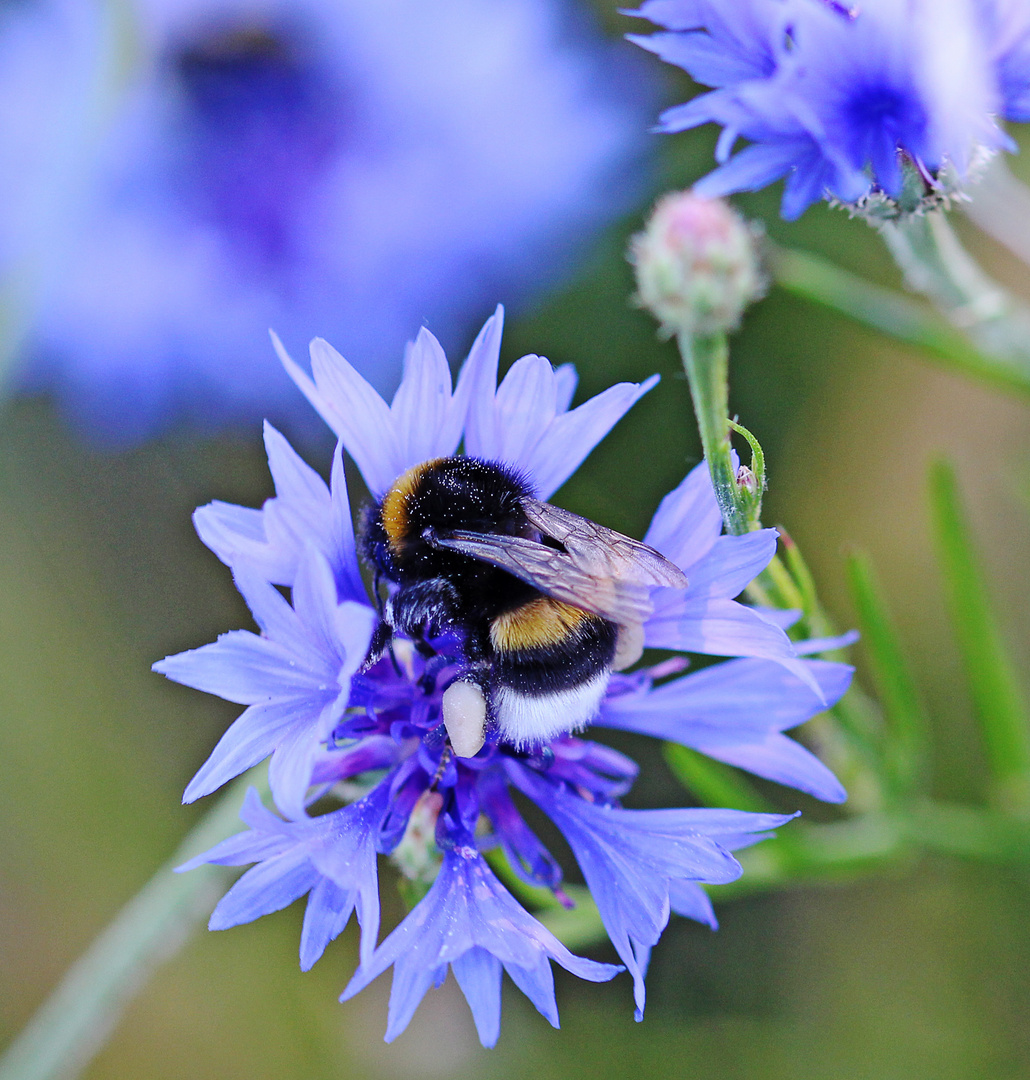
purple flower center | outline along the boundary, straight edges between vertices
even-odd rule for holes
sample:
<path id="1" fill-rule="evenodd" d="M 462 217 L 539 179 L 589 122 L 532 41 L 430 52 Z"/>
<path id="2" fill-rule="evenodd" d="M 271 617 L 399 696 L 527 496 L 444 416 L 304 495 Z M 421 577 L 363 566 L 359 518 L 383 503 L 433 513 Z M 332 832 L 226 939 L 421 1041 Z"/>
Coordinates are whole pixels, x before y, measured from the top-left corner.
<path id="1" fill-rule="evenodd" d="M 869 162 L 880 186 L 892 195 L 902 179 L 896 157 L 898 148 L 904 146 L 917 157 L 923 152 L 927 120 L 925 112 L 916 95 L 882 83 L 856 87 L 848 96 L 844 108 L 852 161 L 861 169 Z"/>
<path id="2" fill-rule="evenodd" d="M 330 739 L 330 752 L 315 776 L 318 782 L 355 779 L 366 770 L 387 767 L 390 773 L 381 782 L 390 786 L 390 807 L 379 832 L 378 849 L 389 854 L 401 841 L 414 808 L 428 791 L 440 796 L 440 811 L 436 829 L 436 843 L 443 851 L 462 844 L 463 838 L 475 834 L 481 813 L 489 822 L 495 838 L 507 852 L 518 873 L 532 884 L 560 891 L 561 868 L 523 820 L 509 794 L 508 766 L 512 761 L 592 802 L 613 805 L 629 789 L 638 771 L 634 763 L 615 750 L 568 735 L 536 748 L 520 752 L 498 742 L 494 734 L 474 759 L 456 759 L 449 748 L 440 710 L 442 690 L 456 670 L 450 658 L 443 654 L 427 659 L 405 649 L 396 668 L 388 656 L 353 681 L 349 713 Z"/>
<path id="3" fill-rule="evenodd" d="M 347 132 L 339 91 L 312 56 L 301 35 L 256 28 L 234 28 L 211 34 L 180 49 L 171 60 L 186 103 L 187 153 L 182 180 L 186 200 L 254 261 L 264 265 L 288 262 L 296 251 L 303 210 Z"/>

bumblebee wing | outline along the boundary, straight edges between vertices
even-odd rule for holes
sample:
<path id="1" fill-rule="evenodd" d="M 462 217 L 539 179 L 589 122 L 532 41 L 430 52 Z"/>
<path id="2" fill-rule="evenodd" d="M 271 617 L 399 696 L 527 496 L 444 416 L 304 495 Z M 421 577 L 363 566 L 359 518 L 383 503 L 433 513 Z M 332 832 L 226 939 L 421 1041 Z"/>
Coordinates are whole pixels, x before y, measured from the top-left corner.
<path id="1" fill-rule="evenodd" d="M 596 573 L 580 564 L 573 555 L 523 537 L 460 531 L 446 538 L 436 537 L 433 542 L 437 546 L 453 550 L 503 569 L 550 596 L 621 625 L 643 623 L 652 611 L 647 586 L 639 582 L 615 578 L 602 567 L 602 572 Z"/>
<path id="2" fill-rule="evenodd" d="M 606 574 L 618 581 L 632 582 L 645 586 L 664 586 L 686 588 L 688 579 L 679 568 L 650 546 L 563 509 L 537 500 L 525 499 L 522 505 L 529 521 L 543 534 L 559 542 L 579 567 L 596 575 Z"/>

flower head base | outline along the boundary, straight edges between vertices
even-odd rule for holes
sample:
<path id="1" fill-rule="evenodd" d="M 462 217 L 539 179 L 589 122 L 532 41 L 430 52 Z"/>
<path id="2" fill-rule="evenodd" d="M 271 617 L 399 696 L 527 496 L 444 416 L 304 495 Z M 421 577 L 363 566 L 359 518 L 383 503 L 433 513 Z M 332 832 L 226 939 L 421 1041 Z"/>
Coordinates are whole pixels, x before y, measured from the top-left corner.
<path id="1" fill-rule="evenodd" d="M 948 161 L 933 176 L 905 154 L 901 158 L 902 186 L 895 196 L 875 187 L 856 201 L 849 203 L 832 198 L 828 200 L 831 206 L 843 208 L 851 217 L 861 218 L 873 226 L 938 210 L 949 210 L 953 204 L 968 202 L 972 197 L 972 191 L 997 153 L 994 149 L 979 145 L 974 152 L 964 175 L 960 176 Z"/>
<path id="2" fill-rule="evenodd" d="M 632 237 L 629 257 L 635 268 L 638 292 L 635 301 L 656 316 L 665 335 L 709 335 L 736 329 L 745 308 L 764 294 L 765 282 L 760 270 L 755 246 L 759 235 L 725 201 L 702 198 L 690 191 L 668 194 L 659 200 L 643 232 Z"/>
<path id="3" fill-rule="evenodd" d="M 664 27 L 666 32 L 631 39 L 714 89 L 662 115 L 660 128 L 671 133 L 712 121 L 724 127 L 715 153 L 720 167 L 697 183 L 697 193 L 711 197 L 760 188 L 785 177 L 782 216 L 793 219 L 823 196 L 853 205 L 873 193 L 896 202 L 903 193 L 903 163 L 910 162 L 925 184 L 926 198 L 941 198 L 969 181 L 972 166 L 985 152 L 1014 146 L 994 120 L 999 113 L 1015 117 L 1030 85 L 1026 16 L 1000 0 L 868 0 L 855 7 L 815 0 L 650 0 L 636 13 Z M 741 136 L 752 143 L 731 158 L 734 145 Z"/>
<path id="4" fill-rule="evenodd" d="M 588 980 L 606 980 L 622 969 L 573 956 L 500 882 L 485 857 L 506 859 L 512 880 L 562 893 L 563 867 L 527 822 L 518 800 L 530 800 L 555 822 L 574 853 L 619 956 L 633 976 L 637 1016 L 643 1014 L 646 962 L 672 911 L 715 924 L 700 882 L 728 882 L 742 872 L 731 851 L 762 838 L 789 816 L 699 809 L 625 810 L 619 804 L 638 772 L 630 758 L 590 739 L 566 733 L 529 745 L 513 745 L 488 725 L 479 751 L 461 757 L 445 722 L 445 697 L 468 663 L 462 626 L 440 625 L 411 640 L 395 631 L 392 651 L 369 652 L 378 617 L 361 581 L 342 462 L 346 448 L 378 494 L 412 464 L 453 453 L 459 442 L 475 457 L 500 457 L 550 495 L 649 385 L 616 387 L 572 410 L 573 375 L 537 357 L 523 357 L 496 386 L 501 311 L 484 328 L 453 390 L 428 333 L 411 350 L 404 383 L 388 407 L 341 357 L 322 344 L 313 348 L 314 379 L 292 366 L 303 389 L 342 437 L 328 488 L 270 428 L 265 434 L 277 493 L 258 511 L 214 503 L 195 515 L 200 536 L 232 569 L 262 633 L 238 632 L 154 666 L 169 677 L 248 705 L 187 789 L 187 799 L 202 795 L 270 754 L 270 788 L 281 818 L 248 797 L 244 831 L 193 862 L 256 863 L 229 892 L 212 918 L 214 928 L 238 924 L 308 895 L 301 949 L 302 965 L 310 966 L 356 911 L 361 927 L 360 964 L 345 999 L 394 966 L 387 1039 L 401 1033 L 425 992 L 452 968 L 486 1046 L 498 1039 L 503 970 L 551 1023 L 557 1024 L 551 960 Z M 733 599 L 773 554 L 774 532 L 726 538 L 703 463 L 661 505 L 646 540 L 689 574 L 689 588 L 656 588 L 644 635 L 647 644 L 744 658 L 667 680 L 676 664 L 612 675 L 595 723 L 676 740 L 831 801 L 845 798 L 834 776 L 807 751 L 781 733 L 836 701 L 851 678 L 848 666 L 804 659 L 772 620 Z M 430 887 L 406 919 L 379 945 L 376 855 L 394 855 L 410 878 Z M 312 817 L 313 801 L 337 794 L 347 805 Z"/>

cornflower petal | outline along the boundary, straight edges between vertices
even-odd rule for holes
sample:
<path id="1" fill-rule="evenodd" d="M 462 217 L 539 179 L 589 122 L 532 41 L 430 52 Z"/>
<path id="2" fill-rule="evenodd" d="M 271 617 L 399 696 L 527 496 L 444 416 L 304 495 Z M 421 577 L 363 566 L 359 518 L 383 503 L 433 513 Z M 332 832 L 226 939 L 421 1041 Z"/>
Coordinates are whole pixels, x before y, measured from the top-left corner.
<path id="1" fill-rule="evenodd" d="M 720 598 L 696 598 L 660 588 L 653 597 L 654 613 L 645 625 L 645 642 L 648 647 L 663 648 L 720 656 L 754 656 L 780 660 L 793 670 L 797 670 L 794 648 L 780 627 L 765 619 L 753 609 L 734 601 Z"/>
<path id="2" fill-rule="evenodd" d="M 632 406 L 659 382 L 659 375 L 654 375 L 638 384 L 622 383 L 611 387 L 570 411 L 559 411 L 553 422 L 541 435 L 524 468 L 535 480 L 542 498 L 549 498 L 575 471 L 593 449 Z"/>
<path id="3" fill-rule="evenodd" d="M 796 658 L 794 647 L 780 625 L 732 599 L 773 559 L 778 534 L 772 528 L 739 536 L 721 535 L 722 521 L 706 462 L 694 467 L 676 489 L 662 500 L 643 541 L 656 548 L 683 569 L 689 582 L 685 590 L 662 588 L 652 590 L 653 613 L 644 626 L 646 646 L 730 657 L 751 656 L 775 659 L 819 692 L 807 669 Z"/>
<path id="4" fill-rule="evenodd" d="M 1004 115 L 1008 120 L 1023 121 L 1030 119 L 1030 11 L 1022 0 L 977 0 L 976 4 L 978 20 L 987 40 L 991 61 L 997 71 Z"/>
<path id="5" fill-rule="evenodd" d="M 739 0 L 730 8 L 716 0 L 650 0 L 638 10 L 625 12 L 681 33 L 661 33 L 648 36 L 627 35 L 628 39 L 655 53 L 667 62 L 683 68 L 700 84 L 718 87 L 753 79 L 762 79 L 773 73 L 781 56 L 792 5 L 778 0 Z"/>
<path id="6" fill-rule="evenodd" d="M 440 977 L 447 964 L 457 967 L 458 960 L 475 950 L 478 957 L 461 965 L 462 984 L 485 1046 L 493 1044 L 500 1026 L 494 1020 L 495 1002 L 499 1003 L 500 967 L 517 972 L 520 987 L 528 985 L 535 991 L 531 999 L 548 1019 L 556 1015 L 552 984 L 549 994 L 540 976 L 540 966 L 550 958 L 578 976 L 591 981 L 607 981 L 622 969 L 575 956 L 519 905 L 492 872 L 473 845 L 459 845 L 445 852 L 441 869 L 428 894 L 377 949 L 369 962 L 362 964 L 340 997 L 347 1001 L 392 965 L 395 969 L 385 1041 L 390 1042 L 405 1029 L 425 993 Z M 494 961 L 483 960 L 484 952 Z"/>
<path id="7" fill-rule="evenodd" d="M 209 920 L 209 930 L 222 930 L 246 923 L 286 907 L 308 892 L 317 884 L 318 875 L 303 854 L 291 852 L 259 864 L 242 875 L 219 902 Z"/>
<path id="8" fill-rule="evenodd" d="M 775 554 L 779 535 L 776 529 L 768 528 L 737 536 L 719 536 L 705 557 L 692 566 L 689 578 L 690 596 L 700 598 L 734 598 L 769 564 Z"/>
<path id="9" fill-rule="evenodd" d="M 854 671 L 849 665 L 825 661 L 802 661 L 821 694 L 780 665 L 762 659 L 731 660 L 676 679 L 657 687 L 609 696 L 596 723 L 677 742 L 717 759 L 803 791 L 827 802 L 843 802 L 847 794 L 829 769 L 808 750 L 780 733 L 807 721 L 840 698 L 849 686 Z"/>
<path id="10" fill-rule="evenodd" d="M 288 373 L 344 445 L 376 499 L 382 496 L 398 476 L 412 466 L 435 457 L 450 456 L 458 446 L 465 409 L 464 394 L 452 394 L 451 377 L 441 347 L 431 333 L 423 328 L 416 342 L 408 350 L 403 379 L 390 407 L 345 358 L 323 339 L 315 338 L 310 347 L 313 379 L 291 359 L 275 334 L 272 342 Z M 415 409 L 420 410 L 417 423 L 412 416 Z"/>
<path id="11" fill-rule="evenodd" d="M 644 538 L 645 543 L 659 550 L 688 573 L 711 549 L 722 532 L 722 518 L 706 463 L 702 462 L 691 470 L 680 484 L 662 499 Z"/>
<path id="12" fill-rule="evenodd" d="M 333 460 L 330 487 L 295 453 L 281 434 L 265 422 L 265 442 L 277 496 L 267 500 L 260 511 L 216 501 L 198 509 L 192 518 L 200 539 L 227 565 L 247 571 L 273 584 L 293 586 L 306 550 L 313 546 L 327 559 L 337 583 L 338 599 L 367 603 L 367 592 L 361 577 L 343 460 L 343 445 L 338 443 Z"/>
<path id="13" fill-rule="evenodd" d="M 471 1009 L 478 1036 L 483 1046 L 493 1047 L 500 1035 L 502 962 L 485 949 L 477 945 L 453 960 L 452 968 L 457 982 Z"/>
<path id="14" fill-rule="evenodd" d="M 293 608 L 269 585 L 246 571 L 238 571 L 236 580 L 265 635 L 260 637 L 243 630 L 223 636 L 214 644 L 168 658 L 154 665 L 154 670 L 178 682 L 251 705 L 227 731 L 185 791 L 185 802 L 201 797 L 272 753 L 270 781 L 277 804 L 291 817 L 302 817 L 304 799 L 318 750 L 332 730 L 349 697 L 350 680 L 367 653 L 376 617 L 371 607 L 351 601 L 337 604 L 335 579 L 323 555 L 311 548 L 299 569 Z"/>
<path id="15" fill-rule="evenodd" d="M 718 921 L 708 895 L 702 887 L 696 883 L 678 879 L 670 882 L 669 889 L 671 910 L 676 914 L 707 925 L 714 930 L 718 928 Z"/>
<path id="16" fill-rule="evenodd" d="M 736 811 L 682 810 L 625 810 L 614 806 L 592 804 L 545 780 L 515 762 L 506 763 L 511 781 L 553 819 L 571 846 L 615 948 L 633 977 L 637 1020 L 642 1019 L 645 1001 L 644 977 L 651 947 L 658 941 L 670 914 L 669 882 L 675 880 L 723 883 L 737 879 L 742 871 L 738 862 L 712 836 L 766 832 L 790 820 L 792 815 L 752 814 Z"/>
<path id="17" fill-rule="evenodd" d="M 361 960 L 370 959 L 376 943 L 380 917 L 378 896 L 375 838 L 386 807 L 387 788 L 381 785 L 366 797 L 342 809 L 314 819 L 287 822 L 265 809 L 255 789 L 249 788 L 240 815 L 250 829 L 227 839 L 177 869 L 182 872 L 206 863 L 236 866 L 256 862 L 230 889 L 215 908 L 209 923 L 211 929 L 226 929 L 288 906 L 305 893 L 310 893 L 301 936 L 301 968 L 306 971 L 319 959 L 327 944 L 343 931 L 355 909 L 361 926 Z"/>
<path id="18" fill-rule="evenodd" d="M 591 451 L 632 406 L 658 382 L 657 375 L 640 384 L 622 383 L 612 387 L 574 409 L 568 408 L 575 382 L 564 367 L 556 371 L 544 357 L 529 355 L 516 361 L 498 387 L 497 382 L 501 325 L 485 328 L 470 354 L 471 396 L 465 428 L 465 453 L 490 461 L 502 461 L 530 478 L 539 497 L 546 500 L 569 478 Z"/>

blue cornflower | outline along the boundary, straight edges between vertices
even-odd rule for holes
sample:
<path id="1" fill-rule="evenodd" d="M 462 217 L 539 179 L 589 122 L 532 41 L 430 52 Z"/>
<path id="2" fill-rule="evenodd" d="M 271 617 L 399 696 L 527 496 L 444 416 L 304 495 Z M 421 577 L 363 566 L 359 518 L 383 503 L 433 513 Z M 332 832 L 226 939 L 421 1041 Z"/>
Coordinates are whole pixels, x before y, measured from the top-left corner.
<path id="1" fill-rule="evenodd" d="M 170 678 L 247 705 L 186 790 L 187 802 L 207 793 L 268 755 L 275 814 L 249 794 L 241 816 L 250 828 L 189 863 L 252 864 L 211 916 L 213 929 L 237 925 L 308 895 L 301 945 L 301 965 L 308 969 L 356 911 L 361 928 L 360 964 L 343 996 L 347 999 L 393 965 L 387 1040 L 402 1032 L 425 993 L 452 968 L 486 1046 L 498 1039 L 502 969 L 553 1025 L 558 1021 L 550 960 L 588 980 L 606 980 L 622 969 L 572 955 L 504 886 L 489 863 L 503 856 L 515 878 L 566 899 L 563 867 L 531 828 L 514 796 L 532 801 L 554 822 L 569 844 L 620 958 L 633 977 L 636 1015 L 643 1015 L 646 962 L 672 911 L 716 925 L 701 883 L 730 882 L 742 872 L 731 851 L 760 840 L 788 816 L 705 809 L 629 810 L 620 806 L 638 771 L 627 756 L 570 730 L 536 745 L 508 746 L 493 730 L 473 757 L 453 753 L 442 717 L 442 694 L 464 668 L 461 635 L 445 627 L 430 645 L 395 635 L 390 655 L 368 660 L 377 616 L 361 578 L 343 457 L 349 454 L 377 499 L 410 467 L 458 452 L 500 460 L 526 477 L 542 496 L 550 496 L 652 383 L 617 385 L 574 409 L 575 371 L 523 356 L 497 385 L 502 312 L 486 322 L 454 384 L 439 343 L 424 329 L 406 353 L 404 381 L 389 404 L 325 341 L 312 343 L 312 376 L 282 353 L 291 375 L 340 437 L 328 486 L 269 424 L 264 431 L 276 493 L 259 511 L 217 502 L 196 511 L 200 537 L 230 568 L 261 632 L 238 631 L 154 666 Z M 833 802 L 846 796 L 829 769 L 782 733 L 837 701 L 851 680 L 850 666 L 805 658 L 781 629 L 794 615 L 753 610 L 733 599 L 773 556 L 774 531 L 724 537 L 711 483 L 703 462 L 661 503 L 646 540 L 687 572 L 688 588 L 656 590 L 644 640 L 653 647 L 739 657 L 689 674 L 682 656 L 611 679 L 595 724 L 670 739 Z M 404 873 L 431 886 L 407 917 L 380 944 L 376 854 L 391 855 Z M 347 805 L 312 816 L 327 798 L 341 797 Z M 838 643 L 810 643 L 812 652 Z"/>
<path id="2" fill-rule="evenodd" d="M 661 130 L 679 131 L 712 121 L 723 127 L 715 155 L 721 166 L 697 183 L 696 192 L 706 198 L 759 188 L 785 177 L 782 214 L 792 219 L 823 196 L 853 204 L 874 191 L 895 198 L 902 192 L 904 158 L 912 162 L 932 192 L 967 179 L 971 165 L 985 152 L 1013 146 L 994 121 L 1005 101 L 1014 100 L 1027 88 L 999 90 L 1001 57 L 1007 57 L 1017 83 L 1027 67 L 1021 52 L 990 44 L 987 24 L 975 4 L 997 8 L 992 0 L 872 0 L 852 6 L 817 0 L 651 0 L 635 13 L 666 28 L 667 32 L 632 39 L 713 90 L 663 113 Z M 743 136 L 752 144 L 731 157 L 735 142 Z"/>
<path id="3" fill-rule="evenodd" d="M 364 372 L 389 385 L 410 327 L 426 319 L 444 339 L 459 340 L 473 327 L 466 314 L 502 291 L 518 300 L 557 280 L 577 247 L 633 199 L 644 141 L 645 89 L 635 67 L 572 20 L 562 0 L 338 3 L 333 0 L 138 0 L 129 18 L 119 5 L 46 0 L 0 9 L 0 136 L 19 168 L 6 170 L 1 185 L 0 260 L 29 316 L 21 382 L 25 389 L 54 391 L 86 430 L 101 438 L 133 441 L 181 419 L 208 426 L 268 416 L 300 423 L 309 420 L 282 370 L 260 342 L 269 323 L 289 342 L 306 342 L 320 326 L 363 358 Z"/>
<path id="4" fill-rule="evenodd" d="M 1025 0 L 975 0 L 979 20 L 988 44 L 990 59 L 997 73 L 1002 104 L 1002 114 L 1011 121 L 1030 121 L 1030 4 Z"/>

